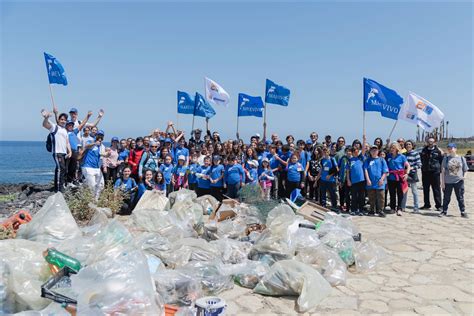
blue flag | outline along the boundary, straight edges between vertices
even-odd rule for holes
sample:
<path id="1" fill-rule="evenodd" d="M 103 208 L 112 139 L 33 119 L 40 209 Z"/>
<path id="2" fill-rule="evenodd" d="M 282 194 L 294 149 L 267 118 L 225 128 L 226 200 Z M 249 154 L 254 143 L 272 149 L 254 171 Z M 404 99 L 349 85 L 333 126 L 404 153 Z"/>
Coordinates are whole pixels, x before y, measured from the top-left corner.
<path id="1" fill-rule="evenodd" d="M 198 116 L 208 118 L 212 118 L 216 113 L 214 109 L 212 107 L 205 99 L 202 95 L 196 92 L 195 99 L 195 101 L 194 116 Z"/>
<path id="2" fill-rule="evenodd" d="M 290 94 L 290 90 L 283 86 L 278 85 L 272 81 L 268 79 L 266 79 L 266 85 L 265 102 L 268 103 L 280 105 L 284 106 L 288 106 Z"/>
<path id="3" fill-rule="evenodd" d="M 239 93 L 238 98 L 238 116 L 248 116 L 263 117 L 263 113 L 264 105 L 261 97 L 255 97 L 251 96 L 241 93 Z"/>
<path id="4" fill-rule="evenodd" d="M 364 111 L 373 111 L 380 112 L 382 116 L 390 119 L 397 120 L 401 107 L 403 103 L 403 99 L 397 92 L 386 87 L 380 84 L 375 81 L 370 79 L 364 78 Z"/>
<path id="5" fill-rule="evenodd" d="M 64 72 L 64 69 L 59 61 L 53 56 L 49 54 L 45 53 L 44 54 L 49 81 L 50 84 L 61 84 L 65 86 L 68 84 L 66 76 Z"/>
<path id="6" fill-rule="evenodd" d="M 194 100 L 188 93 L 180 91 L 177 91 L 177 109 L 178 113 L 185 114 L 194 114 L 195 101 Z"/>

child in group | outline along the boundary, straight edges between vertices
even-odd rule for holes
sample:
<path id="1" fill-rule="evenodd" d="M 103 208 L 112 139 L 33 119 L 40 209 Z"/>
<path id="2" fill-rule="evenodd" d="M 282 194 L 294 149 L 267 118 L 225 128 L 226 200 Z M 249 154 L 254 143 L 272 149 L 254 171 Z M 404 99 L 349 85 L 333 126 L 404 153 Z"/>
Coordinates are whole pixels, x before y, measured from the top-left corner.
<path id="1" fill-rule="evenodd" d="M 388 174 L 388 167 L 386 162 L 384 158 L 379 157 L 379 149 L 377 145 L 373 145 L 370 149 L 370 157 L 364 163 L 364 171 L 366 182 L 366 186 L 368 193 L 370 208 L 370 215 L 375 215 L 375 213 L 378 213 L 380 217 L 385 217 L 384 209 L 385 191 L 385 180 Z"/>
<path id="2" fill-rule="evenodd" d="M 140 199 L 143 194 L 148 190 L 152 190 L 155 188 L 155 184 L 153 180 L 153 172 L 150 170 L 146 170 L 141 183 L 138 186 L 138 199 Z"/>
<path id="3" fill-rule="evenodd" d="M 245 183 L 245 179 L 246 179 L 244 170 L 240 164 L 239 164 L 236 156 L 230 154 L 228 161 L 227 167 L 225 173 L 225 180 L 227 187 L 227 193 L 228 197 L 232 198 L 236 198 L 237 194 L 243 183 Z"/>
<path id="4" fill-rule="evenodd" d="M 256 160 L 252 160 L 248 161 L 248 170 L 246 170 L 246 176 L 245 180 L 246 184 L 250 184 L 254 185 L 258 183 L 258 161 Z"/>
<path id="5" fill-rule="evenodd" d="M 172 180 L 171 180 L 173 187 L 173 191 L 177 191 L 183 188 L 187 188 L 188 186 L 188 178 L 187 174 L 188 168 L 185 164 L 187 159 L 184 155 L 180 155 L 179 157 L 178 155 L 178 163 L 173 169 L 172 174 Z"/>
<path id="6" fill-rule="evenodd" d="M 408 191 L 408 187 L 407 178 L 410 171 L 410 166 L 407 161 L 406 156 L 401 153 L 401 149 L 399 143 L 394 142 L 390 144 L 390 152 L 387 156 L 387 163 L 389 171 L 388 180 L 388 185 L 390 196 L 390 207 L 392 211 L 396 211 L 397 216 L 402 216 L 402 203 L 404 196 Z"/>
<path id="7" fill-rule="evenodd" d="M 280 167 L 279 169 L 280 164 L 277 158 L 278 157 L 277 152 L 277 146 L 273 144 L 269 146 L 269 152 L 268 156 L 270 167 L 272 171 L 274 176 L 274 180 L 272 181 L 271 192 L 271 196 L 275 199 L 279 198 L 278 197 L 278 187 L 280 172 Z"/>
<path id="8" fill-rule="evenodd" d="M 130 177 L 131 173 L 131 169 L 127 165 L 122 171 L 122 176 L 115 181 L 114 188 L 117 189 L 121 189 L 125 196 L 121 208 L 117 214 L 124 215 L 130 215 L 133 209 L 136 198 L 136 193 L 138 189 L 135 179 Z"/>
<path id="9" fill-rule="evenodd" d="M 188 168 L 188 186 L 190 190 L 196 191 L 197 187 L 197 180 L 196 173 L 198 169 L 199 166 L 198 161 L 198 154 L 196 153 L 191 156 L 191 161 Z"/>
<path id="10" fill-rule="evenodd" d="M 210 194 L 210 181 L 209 177 L 211 165 L 211 158 L 207 155 L 203 160 L 203 164 L 202 166 L 198 166 L 196 170 L 197 184 L 197 188 L 196 192 L 198 197 L 208 194 Z"/>
<path id="11" fill-rule="evenodd" d="M 286 168 L 287 174 L 286 193 L 286 197 L 289 199 L 293 190 L 298 188 L 303 189 L 304 187 L 304 169 L 302 165 L 298 162 L 299 158 L 298 154 L 292 154 Z"/>
<path id="12" fill-rule="evenodd" d="M 172 192 L 173 188 L 171 182 L 173 167 L 172 161 L 173 159 L 171 155 L 167 155 L 164 160 L 164 163 L 160 165 L 160 170 L 163 175 L 164 178 L 166 183 L 166 194 L 167 196 Z"/>
<path id="13" fill-rule="evenodd" d="M 321 169 L 320 158 L 320 149 L 317 147 L 315 147 L 312 154 L 310 161 L 309 159 L 308 168 L 307 181 L 308 191 L 308 195 L 309 199 L 316 201 L 320 201 L 319 192 L 319 186 L 316 180 Z"/>
<path id="14" fill-rule="evenodd" d="M 272 181 L 274 180 L 274 176 L 272 171 L 270 167 L 269 159 L 265 156 L 262 160 L 262 165 L 260 169 L 259 170 L 259 177 L 258 175 L 259 182 L 263 192 L 263 198 L 268 201 L 270 200 L 270 197 L 272 185 Z"/>
<path id="15" fill-rule="evenodd" d="M 352 154 L 351 147 L 347 146 L 345 149 L 345 155 L 341 157 L 338 164 L 339 172 L 339 185 L 340 205 L 342 210 L 345 211 L 350 212 L 351 203 L 351 199 L 350 188 L 348 185 L 347 180 L 346 173 L 350 166 L 350 159 L 352 158 Z"/>
<path id="16" fill-rule="evenodd" d="M 223 199 L 222 191 L 224 185 L 223 181 L 224 175 L 224 167 L 221 163 L 221 157 L 217 155 L 216 154 L 213 158 L 212 165 L 211 167 L 209 177 L 210 175 L 210 191 L 211 195 L 215 197 L 220 203 Z"/>
<path id="17" fill-rule="evenodd" d="M 336 183 L 336 176 L 339 172 L 335 158 L 329 156 L 329 150 L 327 147 L 323 147 L 322 151 L 323 155 L 321 162 L 321 171 L 318 176 L 317 181 L 320 180 L 320 193 L 321 205 L 326 208 L 326 194 L 328 190 L 330 194 L 332 208 L 335 209 L 337 208 Z"/>
<path id="18" fill-rule="evenodd" d="M 154 181 L 154 185 L 155 183 L 154 189 L 165 195 L 166 195 L 166 183 L 163 174 L 159 171 L 155 174 Z"/>
<path id="19" fill-rule="evenodd" d="M 352 199 L 351 208 L 351 215 L 367 215 L 364 209 L 365 199 L 365 179 L 363 165 L 364 163 L 365 149 L 362 149 L 362 154 L 360 151 L 358 145 L 351 148 L 352 156 L 349 160 L 349 167 L 346 172 L 347 181 L 347 185 L 350 187 Z"/>

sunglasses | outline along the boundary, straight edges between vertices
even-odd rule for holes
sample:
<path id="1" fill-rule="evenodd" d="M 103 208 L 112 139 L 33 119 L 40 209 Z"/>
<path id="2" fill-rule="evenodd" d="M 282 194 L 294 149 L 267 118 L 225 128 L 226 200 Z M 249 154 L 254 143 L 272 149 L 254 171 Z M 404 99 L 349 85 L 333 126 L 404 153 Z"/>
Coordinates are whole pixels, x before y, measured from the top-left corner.
<path id="1" fill-rule="evenodd" d="M 151 146 L 151 148 L 158 148 L 158 146 Z"/>

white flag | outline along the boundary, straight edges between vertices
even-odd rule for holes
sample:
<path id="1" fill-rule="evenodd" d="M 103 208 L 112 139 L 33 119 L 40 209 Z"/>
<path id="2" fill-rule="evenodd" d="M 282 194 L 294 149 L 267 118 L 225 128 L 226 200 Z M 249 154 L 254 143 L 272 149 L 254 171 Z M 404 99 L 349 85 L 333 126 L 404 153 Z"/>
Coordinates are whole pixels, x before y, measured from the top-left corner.
<path id="1" fill-rule="evenodd" d="M 434 105 L 430 102 L 410 91 L 406 102 L 402 108 L 399 114 L 398 119 L 404 120 L 417 125 L 429 132 L 432 132 L 436 128 L 440 126 L 441 122 L 444 118 L 444 114 Z"/>
<path id="2" fill-rule="evenodd" d="M 218 84 L 214 81 L 206 77 L 205 78 L 205 92 L 206 100 L 214 104 L 227 106 L 230 100 L 230 97 L 228 93 Z"/>

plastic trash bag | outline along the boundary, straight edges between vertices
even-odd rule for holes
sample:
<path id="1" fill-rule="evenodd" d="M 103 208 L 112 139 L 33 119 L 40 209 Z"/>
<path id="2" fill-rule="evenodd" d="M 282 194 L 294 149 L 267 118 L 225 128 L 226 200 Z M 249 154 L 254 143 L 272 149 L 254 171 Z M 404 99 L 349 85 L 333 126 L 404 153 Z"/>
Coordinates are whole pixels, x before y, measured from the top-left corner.
<path id="1" fill-rule="evenodd" d="M 204 216 L 205 215 L 209 215 L 214 211 L 216 210 L 219 204 L 219 201 L 211 195 L 204 195 L 200 197 L 199 197 L 194 200 L 194 202 L 202 206 Z"/>
<path id="2" fill-rule="evenodd" d="M 62 193 L 58 192 L 47 199 L 44 205 L 33 218 L 29 223 L 21 225 L 17 233 L 17 238 L 26 239 L 39 242 L 49 246 L 55 246 L 61 242 L 81 235 L 81 232 L 68 207 Z"/>
<path id="3" fill-rule="evenodd" d="M 179 200 L 174 203 L 171 209 L 171 213 L 172 211 L 180 221 L 187 222 L 191 224 L 195 229 L 199 227 L 202 228 L 203 222 L 203 213 L 202 208 L 199 204 L 195 203 L 190 200 L 185 200 L 181 201 Z"/>
<path id="4" fill-rule="evenodd" d="M 114 315 L 136 315 L 140 314 L 157 315 L 161 315 L 161 307 L 157 304 L 152 279 L 148 267 L 147 260 L 143 253 L 139 250 L 123 251 L 119 256 L 111 258 L 106 254 L 102 255 L 102 260 L 93 263 L 81 269 L 77 275 L 72 275 L 71 278 L 72 289 L 78 294 L 77 299 L 78 302 L 77 307 L 78 314 L 87 315 L 101 315 L 105 314 Z"/>
<path id="5" fill-rule="evenodd" d="M 169 199 L 167 207 L 167 209 L 171 209 L 174 205 L 176 202 L 189 201 L 194 201 L 197 197 L 197 196 L 196 192 L 191 190 L 185 189 L 180 189 L 180 190 L 172 192 L 168 195 L 168 199 Z"/>
<path id="6" fill-rule="evenodd" d="M 203 291 L 204 295 L 216 295 L 226 290 L 232 289 L 233 285 L 232 276 L 225 273 L 224 269 L 222 269 L 223 264 L 220 261 L 216 260 L 214 261 L 192 261 L 187 264 L 183 267 L 178 270 L 182 271 L 182 272 L 199 280 Z"/>
<path id="7" fill-rule="evenodd" d="M 258 283 L 266 274 L 270 270 L 270 266 L 264 262 L 256 261 L 252 261 L 247 259 L 241 263 L 235 264 L 229 264 L 221 266 L 221 268 L 225 274 L 232 275 L 235 283 L 243 287 L 253 289 Z"/>
<path id="8" fill-rule="evenodd" d="M 294 260 L 284 260 L 276 263 L 272 266 L 270 270 L 257 285 L 253 291 L 264 295 L 279 296 L 289 295 L 292 296 L 299 296 L 297 300 L 297 308 L 299 312 L 306 312 L 317 306 L 321 301 L 331 293 L 331 286 L 315 269 L 308 265 Z"/>
<path id="9" fill-rule="evenodd" d="M 53 316 L 51 315 L 58 316 L 71 316 L 71 314 L 62 307 L 61 304 L 53 302 L 49 300 L 49 302 L 51 302 L 48 306 L 41 310 L 30 310 L 21 312 L 11 315 L 12 316 Z M 1 309 L 0 312 L 2 311 Z"/>
<path id="10" fill-rule="evenodd" d="M 135 243 L 137 244 L 138 248 L 142 250 L 146 253 L 151 254 L 158 257 L 161 257 L 163 253 L 171 250 L 172 248 L 171 242 L 165 237 L 160 236 L 159 234 L 153 233 L 143 233 L 135 237 Z"/>
<path id="11" fill-rule="evenodd" d="M 351 234 L 344 230 L 336 229 L 329 231 L 326 235 L 321 238 L 321 242 L 333 249 L 338 253 L 341 258 L 346 264 L 348 266 L 354 264 L 354 256 L 353 252 L 354 252 L 355 243 Z"/>
<path id="12" fill-rule="evenodd" d="M 219 257 L 220 253 L 216 246 L 216 245 L 208 243 L 205 239 L 184 238 L 172 244 L 172 247 L 170 251 L 161 255 L 163 260 L 167 266 L 173 267 L 171 268 L 181 267 L 191 261 L 210 261 L 215 260 Z"/>
<path id="13" fill-rule="evenodd" d="M 285 204 L 281 204 L 271 210 L 268 214 L 268 216 L 266 220 L 266 225 L 269 226 L 274 219 L 280 216 L 288 216 L 291 218 L 295 216 L 295 214 L 291 207 Z"/>
<path id="14" fill-rule="evenodd" d="M 179 270 L 165 269 L 167 270 L 159 270 L 152 275 L 155 284 L 156 290 L 166 304 L 171 304 L 190 305 L 197 299 L 203 296 L 201 285 L 200 281 L 190 275 L 183 273 Z"/>
<path id="15" fill-rule="evenodd" d="M 9 239 L 0 242 L 0 265 L 2 268 L 2 294 L 1 307 L 5 312 L 12 313 L 30 309 L 40 310 L 49 305 L 51 301 L 41 297 L 41 286 L 51 275 L 48 265 L 42 256 L 42 252 L 47 249 L 46 245 L 40 243 L 22 239 Z"/>
<path id="16" fill-rule="evenodd" d="M 245 232 L 247 228 L 247 225 L 241 221 L 237 219 L 233 220 L 232 219 L 228 219 L 217 223 L 217 234 L 219 238 L 230 238 L 234 239 L 245 236 Z"/>
<path id="17" fill-rule="evenodd" d="M 230 239 L 218 239 L 220 240 L 213 241 L 208 244 L 213 245 L 218 249 L 220 255 L 219 257 L 223 263 L 230 264 L 235 264 L 240 263 L 246 261 L 251 248 L 252 248 L 252 244 L 248 242 L 241 242 L 236 240 Z"/>
<path id="18" fill-rule="evenodd" d="M 145 209 L 152 209 L 161 211 L 165 210 L 165 208 L 168 202 L 168 198 L 161 192 L 156 190 L 146 190 L 138 202 L 133 211 L 134 212 L 138 210 Z"/>
<path id="19" fill-rule="evenodd" d="M 373 270 L 378 263 L 387 259 L 387 255 L 384 249 L 376 244 L 372 241 L 365 241 L 367 242 L 362 242 L 356 245 L 354 252 L 354 254 L 357 271 L 363 272 Z"/>
<path id="20" fill-rule="evenodd" d="M 359 231 L 355 224 L 352 221 L 350 217 L 349 218 L 332 212 L 327 212 L 325 218 L 321 225 L 317 231 L 320 236 L 321 237 L 325 235 L 329 232 L 333 230 L 344 231 L 348 234 L 352 236 L 358 235 Z"/>
<path id="21" fill-rule="evenodd" d="M 305 228 L 300 228 L 292 235 L 293 241 L 295 248 L 295 252 L 298 253 L 306 250 L 310 251 L 315 248 L 321 244 L 318 233 L 314 230 Z M 308 224 L 312 224 L 311 222 L 305 221 L 302 223 Z"/>
<path id="22" fill-rule="evenodd" d="M 294 253 L 294 249 L 290 247 L 290 246 L 286 239 L 279 236 L 268 229 L 266 229 L 258 236 L 249 254 L 249 259 L 258 261 L 262 261 L 267 262 L 270 266 L 275 262 L 280 260 L 291 259 Z"/>
<path id="23" fill-rule="evenodd" d="M 301 251 L 296 255 L 295 259 L 304 263 L 312 265 L 317 271 L 321 273 L 326 280 L 333 286 L 343 285 L 346 283 L 347 275 L 347 269 L 346 265 L 335 251 L 323 244 L 320 244 L 313 248 L 307 248 Z"/>

